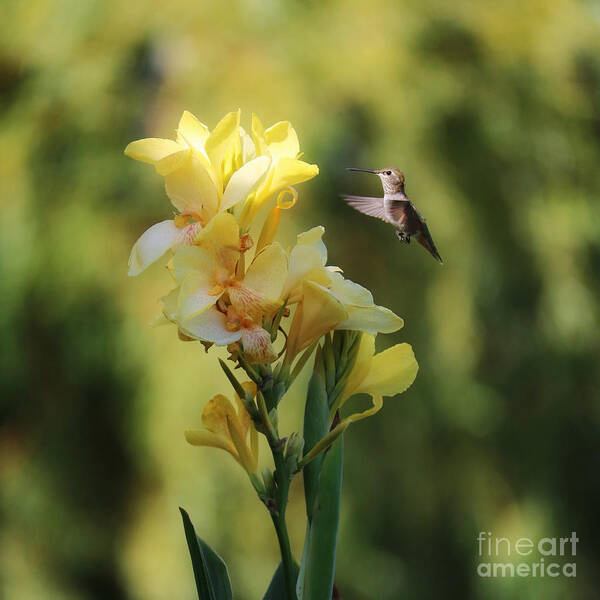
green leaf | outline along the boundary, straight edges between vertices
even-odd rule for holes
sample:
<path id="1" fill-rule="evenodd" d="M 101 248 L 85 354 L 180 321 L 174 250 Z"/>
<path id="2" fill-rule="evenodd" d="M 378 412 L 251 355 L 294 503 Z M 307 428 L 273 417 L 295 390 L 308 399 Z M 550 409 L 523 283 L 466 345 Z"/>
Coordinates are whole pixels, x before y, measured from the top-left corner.
<path id="1" fill-rule="evenodd" d="M 275 572 L 268 588 L 262 600 L 288 600 L 285 582 L 284 570 L 281 562 Z M 296 578 L 298 576 L 299 568 L 295 560 L 293 564 Z"/>
<path id="2" fill-rule="evenodd" d="M 232 600 L 232 591 L 227 568 L 223 560 L 200 538 L 196 534 L 188 514 L 184 509 L 180 507 L 187 542 L 192 562 L 199 600 Z"/>
<path id="3" fill-rule="evenodd" d="M 316 370 L 312 375 L 309 384 L 305 409 L 303 434 L 304 442 L 304 454 L 311 450 L 329 431 L 329 413 L 328 402 L 324 379 Z M 320 455 L 303 468 L 304 487 L 307 513 L 310 522 L 318 488 L 318 482 L 324 455 Z"/>
<path id="4" fill-rule="evenodd" d="M 323 460 L 316 500 L 312 513 L 312 518 L 308 526 L 300 573 L 297 586 L 298 597 L 302 600 L 330 600 L 332 596 L 341 498 L 343 467 L 343 434 L 336 441 L 325 455 Z"/>

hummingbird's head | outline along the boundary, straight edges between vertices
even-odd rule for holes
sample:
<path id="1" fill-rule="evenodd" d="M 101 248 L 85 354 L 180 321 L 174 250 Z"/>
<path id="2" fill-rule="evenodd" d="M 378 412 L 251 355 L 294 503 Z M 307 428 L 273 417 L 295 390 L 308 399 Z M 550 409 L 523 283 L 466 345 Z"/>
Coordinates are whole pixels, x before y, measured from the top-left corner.
<path id="1" fill-rule="evenodd" d="M 374 172 L 380 177 L 385 193 L 394 193 L 403 191 L 405 180 L 404 174 L 399 169 L 392 167 L 381 169 Z"/>
<path id="2" fill-rule="evenodd" d="M 383 169 L 374 170 L 351 168 L 347 170 L 369 172 L 378 175 L 383 185 L 384 193 L 388 194 L 403 193 L 404 191 L 405 178 L 403 173 L 399 169 L 392 167 L 388 167 Z"/>

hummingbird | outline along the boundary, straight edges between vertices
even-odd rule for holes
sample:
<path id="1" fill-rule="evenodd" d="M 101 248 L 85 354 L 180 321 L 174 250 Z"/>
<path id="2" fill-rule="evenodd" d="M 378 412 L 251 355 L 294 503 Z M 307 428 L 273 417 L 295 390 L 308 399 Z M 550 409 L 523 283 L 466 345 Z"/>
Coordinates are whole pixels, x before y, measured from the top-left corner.
<path id="1" fill-rule="evenodd" d="M 425 220 L 417 210 L 405 193 L 405 177 L 401 171 L 393 167 L 376 170 L 350 168 L 346 170 L 365 172 L 375 174 L 380 178 L 383 188 L 384 194 L 383 198 L 346 195 L 342 196 L 345 201 L 355 209 L 364 214 L 378 218 L 395 226 L 398 238 L 409 245 L 412 237 L 427 250 L 441 263 L 444 263 L 437 250 L 430 233 Z"/>

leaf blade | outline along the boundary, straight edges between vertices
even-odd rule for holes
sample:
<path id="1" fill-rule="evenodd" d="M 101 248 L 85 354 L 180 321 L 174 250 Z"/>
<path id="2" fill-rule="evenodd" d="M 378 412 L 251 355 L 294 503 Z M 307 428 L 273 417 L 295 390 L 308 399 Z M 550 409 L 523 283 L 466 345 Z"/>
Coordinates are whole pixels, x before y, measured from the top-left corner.
<path id="1" fill-rule="evenodd" d="M 180 507 L 185 534 L 192 563 L 199 600 L 232 600 L 232 590 L 226 565 L 222 559 L 209 545 L 196 535 L 195 530 L 187 512 Z"/>
<path id="2" fill-rule="evenodd" d="M 299 597 L 303 600 L 329 600 L 332 596 L 334 578 L 337 538 L 338 534 L 343 472 L 343 434 L 332 445 L 323 460 L 317 496 L 313 510 L 311 522 L 308 526 L 302 565 L 297 587 Z"/>
<path id="3" fill-rule="evenodd" d="M 269 586 L 262 600 L 287 600 L 287 594 L 283 564 L 280 562 L 273 576 Z M 295 561 L 293 563 L 296 578 L 298 575 L 299 567 Z"/>
<path id="4" fill-rule="evenodd" d="M 308 453 L 329 431 L 329 414 L 327 393 L 324 378 L 316 371 L 312 374 L 309 384 L 305 409 L 303 433 L 304 443 L 304 454 Z M 307 515 L 310 522 L 318 490 L 319 477 L 324 455 L 320 455 L 303 468 L 303 475 L 305 496 Z"/>

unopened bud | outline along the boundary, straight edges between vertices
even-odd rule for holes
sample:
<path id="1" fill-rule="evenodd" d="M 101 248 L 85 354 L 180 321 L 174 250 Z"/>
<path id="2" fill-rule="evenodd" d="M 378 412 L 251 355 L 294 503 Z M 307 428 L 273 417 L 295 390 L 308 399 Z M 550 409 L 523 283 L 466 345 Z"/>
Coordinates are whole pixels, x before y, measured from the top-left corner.
<path id="1" fill-rule="evenodd" d="M 297 457 L 298 461 L 301 458 L 304 445 L 304 440 L 296 433 L 292 433 L 290 436 L 286 445 L 286 457 Z"/>
<path id="2" fill-rule="evenodd" d="M 271 495 L 273 491 L 274 483 L 274 477 L 273 473 L 270 469 L 266 468 L 262 472 L 262 477 L 267 495 Z"/>

